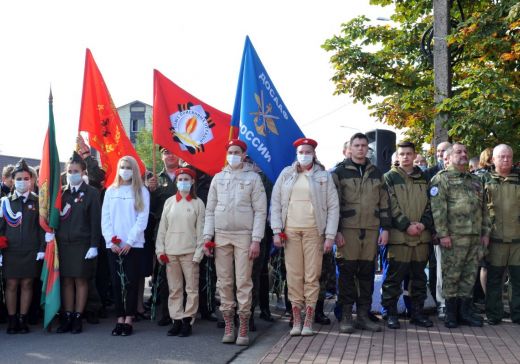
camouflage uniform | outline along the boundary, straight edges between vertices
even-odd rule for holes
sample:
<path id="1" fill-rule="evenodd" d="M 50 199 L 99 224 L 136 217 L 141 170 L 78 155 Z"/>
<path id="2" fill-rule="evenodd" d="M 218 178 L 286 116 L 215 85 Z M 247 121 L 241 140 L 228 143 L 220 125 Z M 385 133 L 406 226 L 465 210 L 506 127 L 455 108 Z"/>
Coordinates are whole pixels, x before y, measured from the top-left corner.
<path id="1" fill-rule="evenodd" d="M 375 259 L 377 251 L 377 242 L 380 228 L 389 229 L 391 225 L 388 209 L 389 199 L 381 171 L 367 160 L 365 166 L 355 165 L 350 158 L 340 163 L 332 174 L 337 187 L 340 204 L 340 222 L 338 230 L 342 233 L 346 244 L 337 250 L 336 260 L 339 270 L 338 291 L 338 301 L 342 308 L 344 317 L 350 317 L 353 303 L 357 304 L 358 319 L 366 323 L 369 317 L 365 317 L 370 309 L 373 289 Z"/>
<path id="2" fill-rule="evenodd" d="M 443 295 L 445 299 L 456 298 L 467 298 L 471 297 L 477 271 L 479 255 L 483 255 L 480 237 L 489 235 L 490 227 L 489 215 L 486 206 L 483 186 L 481 180 L 468 172 L 460 172 L 452 166 L 445 170 L 441 171 L 432 179 L 430 188 L 431 206 L 436 230 L 438 238 L 451 237 L 451 249 L 442 248 L 442 255 L 441 262 L 443 269 L 442 275 L 443 281 Z"/>
<path id="3" fill-rule="evenodd" d="M 489 264 L 488 269 L 486 305 L 486 314 L 489 321 L 500 322 L 503 316 L 502 290 L 504 271 L 508 268 L 512 290 L 510 306 L 512 322 L 520 323 L 520 177 L 518 171 L 513 171 L 506 177 L 502 177 L 494 172 L 487 174 L 483 176 L 484 186 L 491 222 L 491 229 L 489 251 L 487 258 Z"/>
<path id="4" fill-rule="evenodd" d="M 427 295 L 425 267 L 428 261 L 429 247 L 431 240 L 431 232 L 433 228 L 433 221 L 428 196 L 428 187 L 426 179 L 419 168 L 415 167 L 413 173 L 409 175 L 402 169 L 394 166 L 391 170 L 384 175 L 390 198 L 390 206 L 392 222 L 392 228 L 390 232 L 388 247 L 388 255 L 389 265 L 387 274 L 382 287 L 382 304 L 388 311 L 388 315 L 397 316 L 397 302 L 402 292 L 402 282 L 406 275 L 410 272 L 410 295 L 412 302 L 412 314 L 421 312 Z M 426 228 L 419 236 L 410 236 L 405 232 L 413 221 L 422 223 Z"/>

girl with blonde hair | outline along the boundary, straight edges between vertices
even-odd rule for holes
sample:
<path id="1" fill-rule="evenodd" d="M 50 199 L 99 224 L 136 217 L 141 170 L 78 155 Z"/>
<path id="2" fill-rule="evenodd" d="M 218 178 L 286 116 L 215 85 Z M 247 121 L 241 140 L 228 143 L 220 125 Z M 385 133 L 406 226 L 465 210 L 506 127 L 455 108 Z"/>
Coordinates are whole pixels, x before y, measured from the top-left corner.
<path id="1" fill-rule="evenodd" d="M 105 239 L 115 299 L 117 319 L 117 323 L 112 332 L 112 336 L 130 336 L 133 331 L 133 320 L 137 309 L 138 283 L 141 275 L 140 268 L 145 240 L 144 233 L 148 221 L 150 197 L 148 191 L 143 184 L 137 162 L 132 156 L 123 156 L 118 163 L 118 173 L 113 183 L 106 191 L 102 209 L 102 233 Z"/>

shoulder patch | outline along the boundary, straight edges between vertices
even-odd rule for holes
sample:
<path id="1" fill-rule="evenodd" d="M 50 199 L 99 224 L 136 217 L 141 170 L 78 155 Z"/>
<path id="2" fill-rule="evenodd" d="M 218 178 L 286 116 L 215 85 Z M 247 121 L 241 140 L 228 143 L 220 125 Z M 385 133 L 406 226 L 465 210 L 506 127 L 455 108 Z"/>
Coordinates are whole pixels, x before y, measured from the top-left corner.
<path id="1" fill-rule="evenodd" d="M 434 186 L 430 188 L 430 196 L 433 197 L 434 197 L 439 194 L 438 193 L 439 191 L 437 186 Z"/>

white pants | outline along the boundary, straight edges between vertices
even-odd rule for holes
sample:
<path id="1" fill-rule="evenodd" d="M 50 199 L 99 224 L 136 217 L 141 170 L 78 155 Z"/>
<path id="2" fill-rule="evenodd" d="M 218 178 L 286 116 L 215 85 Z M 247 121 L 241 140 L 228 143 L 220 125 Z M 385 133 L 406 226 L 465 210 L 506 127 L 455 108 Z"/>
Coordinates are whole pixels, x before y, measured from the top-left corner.
<path id="1" fill-rule="evenodd" d="M 436 273 L 437 277 L 436 286 L 436 299 L 440 307 L 445 307 L 445 300 L 443 296 L 443 292 L 442 289 L 443 285 L 442 274 L 442 269 L 441 254 L 442 250 L 440 245 L 435 245 L 434 247 L 434 251 L 437 263 Z"/>

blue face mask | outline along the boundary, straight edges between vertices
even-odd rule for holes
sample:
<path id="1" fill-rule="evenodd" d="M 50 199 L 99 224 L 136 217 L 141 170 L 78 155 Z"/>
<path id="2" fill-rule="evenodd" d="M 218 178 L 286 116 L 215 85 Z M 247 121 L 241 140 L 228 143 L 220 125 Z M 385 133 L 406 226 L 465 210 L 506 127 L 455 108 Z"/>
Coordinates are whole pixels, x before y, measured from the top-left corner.
<path id="1" fill-rule="evenodd" d="M 419 165 L 419 167 L 421 170 L 422 171 L 426 171 L 427 170 L 427 166 L 423 165 Z"/>
<path id="2" fill-rule="evenodd" d="M 177 185 L 177 189 L 182 192 L 189 192 L 191 188 L 191 183 L 188 181 L 179 181 L 175 184 Z"/>
<path id="3" fill-rule="evenodd" d="M 67 180 L 69 184 L 74 186 L 78 185 L 83 181 L 81 173 L 67 173 Z"/>

